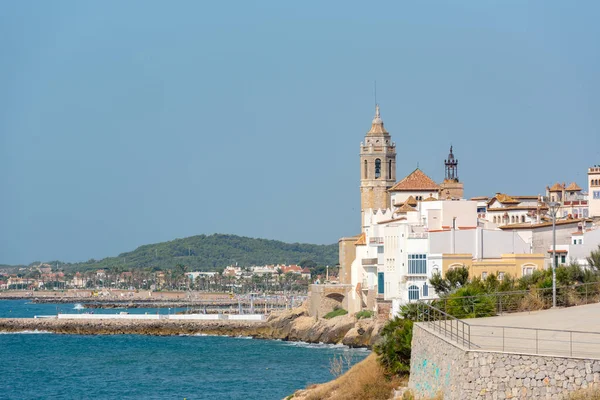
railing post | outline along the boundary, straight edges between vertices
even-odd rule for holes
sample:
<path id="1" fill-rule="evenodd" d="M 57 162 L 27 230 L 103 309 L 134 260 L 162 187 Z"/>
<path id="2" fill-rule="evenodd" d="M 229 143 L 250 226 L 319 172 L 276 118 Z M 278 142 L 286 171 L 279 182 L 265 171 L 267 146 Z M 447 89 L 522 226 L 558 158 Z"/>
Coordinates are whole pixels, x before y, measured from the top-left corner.
<path id="1" fill-rule="evenodd" d="M 504 353 L 505 349 L 505 327 L 502 327 L 502 333 L 503 331 L 502 340 L 502 350 Z"/>
<path id="2" fill-rule="evenodd" d="M 502 315 L 502 296 L 498 296 L 499 310 L 499 315 Z"/>
<path id="3" fill-rule="evenodd" d="M 471 336 L 470 332 L 471 328 L 469 324 L 468 326 L 468 347 L 470 350 L 471 346 Z"/>

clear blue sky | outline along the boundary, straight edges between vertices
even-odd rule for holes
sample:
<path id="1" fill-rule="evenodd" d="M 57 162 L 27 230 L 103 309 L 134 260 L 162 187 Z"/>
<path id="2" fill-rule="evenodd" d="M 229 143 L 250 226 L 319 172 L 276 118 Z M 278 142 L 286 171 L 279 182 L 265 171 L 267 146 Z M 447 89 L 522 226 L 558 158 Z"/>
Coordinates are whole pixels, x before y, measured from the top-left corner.
<path id="1" fill-rule="evenodd" d="M 539 194 L 551 182 L 576 180 L 583 187 L 588 165 L 600 164 L 600 1 L 456 1 L 420 2 L 140 1 L 26 1 L 3 2 L 0 23 L 0 263 L 27 263 L 37 260 L 77 261 L 114 255 L 141 245 L 204 233 L 227 233 L 300 242 L 329 243 L 359 231 L 359 146 L 374 114 L 373 82 L 376 78 L 383 119 L 397 144 L 399 178 L 411 172 L 417 165 L 439 182 L 450 143 L 454 145 L 467 196 L 492 195 L 498 191 L 519 195 Z"/>

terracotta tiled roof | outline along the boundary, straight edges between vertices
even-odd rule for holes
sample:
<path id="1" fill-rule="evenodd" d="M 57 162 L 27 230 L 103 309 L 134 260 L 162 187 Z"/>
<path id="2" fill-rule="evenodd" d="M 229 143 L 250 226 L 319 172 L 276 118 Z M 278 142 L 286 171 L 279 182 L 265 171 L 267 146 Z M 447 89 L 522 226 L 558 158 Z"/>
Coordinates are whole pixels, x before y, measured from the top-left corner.
<path id="1" fill-rule="evenodd" d="M 439 190 L 439 186 L 429 177 L 418 168 L 413 171 L 413 172 L 397 183 L 388 191 L 394 192 L 395 191 L 424 191 L 428 190 L 435 191 Z"/>
<path id="2" fill-rule="evenodd" d="M 470 200 L 474 201 L 479 200 L 489 200 L 489 197 L 487 196 L 480 196 L 476 197 L 472 197 Z"/>
<path id="3" fill-rule="evenodd" d="M 488 204 L 491 204 L 495 198 L 498 202 L 499 202 L 503 204 L 517 204 L 521 202 L 517 200 L 508 195 L 501 193 L 499 193 L 491 199 Z"/>
<path id="4" fill-rule="evenodd" d="M 406 220 L 406 217 L 399 217 L 401 218 L 392 219 L 378 222 L 378 224 L 383 224 L 395 222 Z"/>
<path id="5" fill-rule="evenodd" d="M 511 224 L 500 226 L 498 227 L 503 230 L 520 229 L 532 229 L 544 227 L 552 226 L 552 220 L 547 222 L 542 222 L 538 224 L 523 223 L 515 224 Z M 556 223 L 557 226 L 562 225 L 575 224 L 584 221 L 588 221 L 590 220 L 572 219 L 566 220 L 557 220 Z"/>
<path id="6" fill-rule="evenodd" d="M 556 183 L 548 190 L 551 192 L 562 191 L 564 189 L 564 185 L 559 184 L 561 183 Z"/>
<path id="7" fill-rule="evenodd" d="M 573 182 L 565 189 L 568 191 L 581 191 L 582 189 L 574 182 Z"/>
<path id="8" fill-rule="evenodd" d="M 418 203 L 416 199 L 411 195 L 412 196 L 409 196 L 407 200 L 406 200 L 404 204 L 408 204 L 408 205 L 413 207 L 417 206 Z"/>
<path id="9" fill-rule="evenodd" d="M 414 212 L 418 210 L 406 203 L 404 203 L 401 207 L 397 208 L 394 212 L 394 214 L 399 213 Z"/>
<path id="10" fill-rule="evenodd" d="M 422 201 L 436 201 L 439 199 L 434 198 L 436 197 L 431 196 L 427 198 Z"/>
<path id="11" fill-rule="evenodd" d="M 512 210 L 537 210 L 538 208 L 535 204 L 531 206 L 514 206 L 500 207 L 488 208 L 487 211 L 490 212 L 498 212 Z M 543 204 L 540 208 L 540 209 L 545 210 L 549 208 Z"/>
<path id="12" fill-rule="evenodd" d="M 366 235 L 363 231 L 359 237 L 357 241 L 356 240 L 355 245 L 366 245 Z"/>

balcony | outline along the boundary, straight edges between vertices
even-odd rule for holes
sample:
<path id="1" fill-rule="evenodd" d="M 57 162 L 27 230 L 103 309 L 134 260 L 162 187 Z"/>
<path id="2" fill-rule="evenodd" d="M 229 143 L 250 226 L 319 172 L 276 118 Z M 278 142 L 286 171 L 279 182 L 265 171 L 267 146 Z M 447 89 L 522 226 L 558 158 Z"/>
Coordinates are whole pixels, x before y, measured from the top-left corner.
<path id="1" fill-rule="evenodd" d="M 362 262 L 362 266 L 377 266 L 378 262 L 378 258 L 364 258 L 360 261 Z"/>
<path id="2" fill-rule="evenodd" d="M 408 239 L 427 239 L 428 237 L 428 232 L 418 232 L 416 233 L 409 233 L 408 235 Z"/>
<path id="3" fill-rule="evenodd" d="M 369 244 L 374 245 L 383 245 L 384 243 L 384 238 L 382 237 L 371 237 L 369 240 Z"/>

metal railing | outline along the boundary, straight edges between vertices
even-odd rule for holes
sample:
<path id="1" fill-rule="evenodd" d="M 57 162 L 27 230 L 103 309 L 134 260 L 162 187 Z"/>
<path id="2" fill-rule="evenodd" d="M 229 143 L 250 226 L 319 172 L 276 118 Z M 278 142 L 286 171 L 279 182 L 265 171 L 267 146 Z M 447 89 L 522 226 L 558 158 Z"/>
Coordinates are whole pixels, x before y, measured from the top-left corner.
<path id="1" fill-rule="evenodd" d="M 414 320 L 426 326 L 443 337 L 470 350 L 484 350 L 526 354 L 589 358 L 595 358 L 600 359 L 600 332 L 577 331 L 536 328 L 471 324 L 455 317 L 425 302 L 418 302 Z"/>
<path id="2" fill-rule="evenodd" d="M 575 331 L 535 328 L 481 325 L 471 324 L 471 339 L 483 350 L 488 350 L 517 353 L 571 357 L 594 358 L 600 358 L 600 333 L 596 332 Z"/>
<path id="3" fill-rule="evenodd" d="M 416 322 L 421 322 L 436 332 L 450 340 L 470 349 L 480 347 L 471 342 L 471 329 L 469 324 L 444 312 L 441 310 L 425 302 L 417 302 Z"/>
<path id="4" fill-rule="evenodd" d="M 533 288 L 528 290 L 492 293 L 473 296 L 455 297 L 432 300 L 431 305 L 457 318 L 474 318 L 518 312 L 528 312 L 552 308 L 552 288 Z M 557 307 L 569 307 L 600 302 L 600 282 L 557 287 Z"/>

